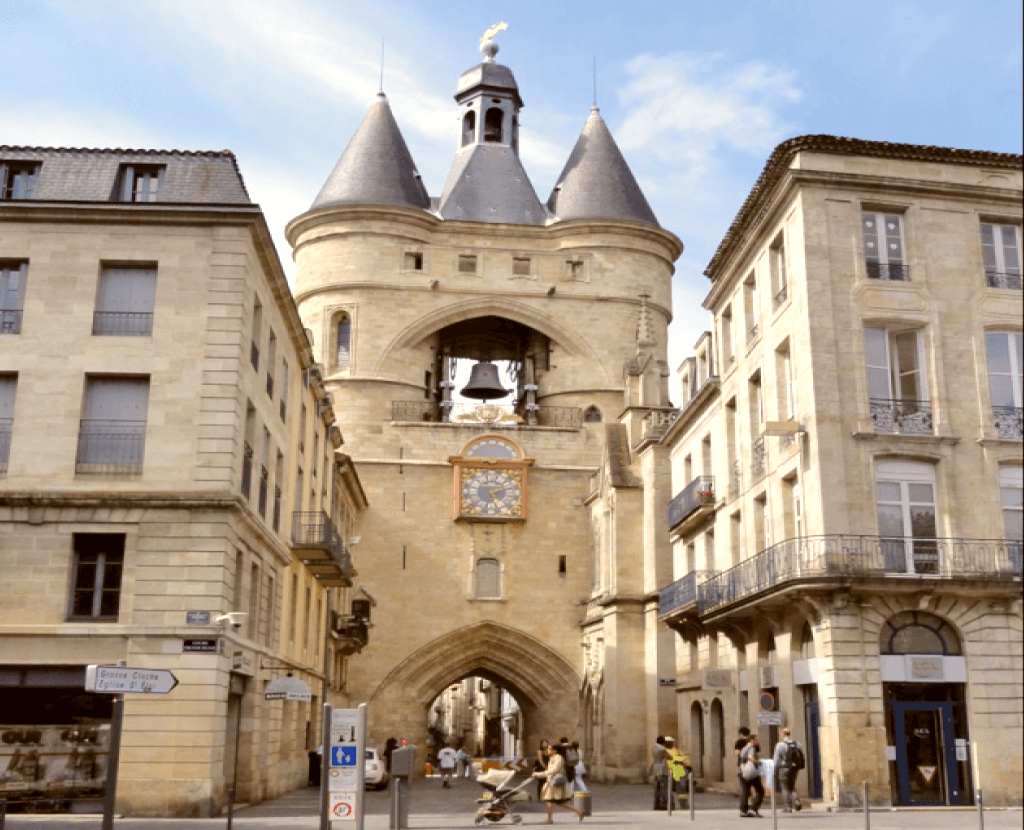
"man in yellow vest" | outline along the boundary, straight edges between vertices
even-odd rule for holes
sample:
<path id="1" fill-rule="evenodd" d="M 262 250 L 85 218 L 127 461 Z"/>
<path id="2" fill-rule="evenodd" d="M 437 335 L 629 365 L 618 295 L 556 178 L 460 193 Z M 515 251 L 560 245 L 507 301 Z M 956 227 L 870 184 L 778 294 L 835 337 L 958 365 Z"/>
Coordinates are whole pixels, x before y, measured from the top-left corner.
<path id="1" fill-rule="evenodd" d="M 665 745 L 667 753 L 666 764 L 672 778 L 672 792 L 687 797 L 686 777 L 691 769 L 688 759 L 684 753 L 675 745 L 674 739 L 666 736 Z"/>

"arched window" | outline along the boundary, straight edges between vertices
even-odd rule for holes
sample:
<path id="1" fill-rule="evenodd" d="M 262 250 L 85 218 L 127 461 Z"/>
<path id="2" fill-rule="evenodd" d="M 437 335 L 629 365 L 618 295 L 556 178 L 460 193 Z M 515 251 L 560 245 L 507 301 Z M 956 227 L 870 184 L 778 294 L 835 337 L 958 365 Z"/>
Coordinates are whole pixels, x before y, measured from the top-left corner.
<path id="1" fill-rule="evenodd" d="M 502 139 L 502 131 L 504 114 L 502 110 L 496 107 L 492 107 L 486 111 L 484 127 L 484 142 L 500 143 Z"/>
<path id="2" fill-rule="evenodd" d="M 948 656 L 962 654 L 960 639 L 950 624 L 934 614 L 918 611 L 908 611 L 896 615 L 883 625 L 880 633 L 879 644 L 880 653 L 884 655 L 923 654 Z"/>
<path id="3" fill-rule="evenodd" d="M 475 111 L 471 110 L 466 113 L 463 119 L 462 126 L 462 135 L 461 146 L 465 146 L 469 144 L 474 140 L 476 125 L 476 115 Z"/>
<path id="4" fill-rule="evenodd" d="M 591 405 L 585 410 L 583 418 L 586 423 L 598 423 L 602 421 L 602 414 L 599 408 L 593 405 Z"/>
<path id="5" fill-rule="evenodd" d="M 497 559 L 489 558 L 480 558 L 476 564 L 476 585 L 475 596 L 479 599 L 495 599 L 501 597 L 500 584 L 500 564 Z"/>
<path id="6" fill-rule="evenodd" d="M 347 314 L 343 313 L 336 318 L 335 329 L 336 348 L 335 355 L 335 367 L 338 369 L 346 369 L 349 367 L 351 358 L 351 319 Z"/>

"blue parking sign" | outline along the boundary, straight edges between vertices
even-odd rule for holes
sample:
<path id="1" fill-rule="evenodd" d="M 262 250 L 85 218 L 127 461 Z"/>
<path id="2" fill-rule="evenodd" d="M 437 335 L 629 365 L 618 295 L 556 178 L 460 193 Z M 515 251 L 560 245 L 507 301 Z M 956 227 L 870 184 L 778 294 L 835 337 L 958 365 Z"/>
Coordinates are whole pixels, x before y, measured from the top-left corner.
<path id="1" fill-rule="evenodd" d="M 355 767 L 357 764 L 358 749 L 356 744 L 349 745 L 331 746 L 331 767 Z"/>

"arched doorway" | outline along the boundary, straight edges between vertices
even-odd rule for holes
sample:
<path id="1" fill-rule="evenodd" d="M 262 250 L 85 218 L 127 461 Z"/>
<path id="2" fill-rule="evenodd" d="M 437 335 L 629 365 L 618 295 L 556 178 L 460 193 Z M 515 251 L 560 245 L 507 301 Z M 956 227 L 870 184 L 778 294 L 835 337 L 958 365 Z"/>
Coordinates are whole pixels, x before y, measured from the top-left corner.
<path id="1" fill-rule="evenodd" d="M 427 748 L 429 715 L 439 695 L 469 678 L 480 678 L 507 692 L 517 702 L 520 724 L 516 729 L 518 746 L 526 751 L 542 739 L 576 735 L 579 728 L 579 676 L 563 657 L 539 640 L 519 630 L 490 621 L 483 621 L 454 631 L 436 639 L 409 656 L 386 677 L 370 700 L 368 734 L 369 744 L 383 746 L 388 737 L 404 736 L 420 747 Z"/>
<path id="2" fill-rule="evenodd" d="M 720 698 L 716 697 L 711 701 L 709 720 L 709 741 L 711 748 L 708 766 L 708 773 L 710 778 L 717 781 L 724 780 L 723 767 L 723 760 L 725 756 L 725 739 L 723 706 Z"/>
<path id="3" fill-rule="evenodd" d="M 969 740 L 966 703 L 965 666 L 960 636 L 949 622 L 932 613 L 914 610 L 893 615 L 880 629 L 879 650 L 888 743 L 895 748 L 894 778 L 891 778 L 893 803 L 901 805 L 966 805 L 972 801 L 972 785 L 967 749 Z"/>
<path id="4" fill-rule="evenodd" d="M 702 705 L 696 701 L 691 705 L 690 716 L 690 733 L 692 757 L 691 761 L 695 776 L 701 778 L 705 777 L 705 765 L 704 761 L 705 753 L 705 741 Z"/>

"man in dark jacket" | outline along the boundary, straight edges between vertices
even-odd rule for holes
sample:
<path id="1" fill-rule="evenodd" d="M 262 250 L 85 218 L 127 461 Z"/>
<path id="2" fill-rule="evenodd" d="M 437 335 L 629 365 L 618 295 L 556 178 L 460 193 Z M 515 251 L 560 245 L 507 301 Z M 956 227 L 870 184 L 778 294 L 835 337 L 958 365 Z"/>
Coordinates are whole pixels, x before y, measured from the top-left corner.
<path id="1" fill-rule="evenodd" d="M 790 729 L 786 727 L 782 731 L 781 739 L 774 748 L 773 757 L 776 773 L 784 799 L 784 812 L 790 813 L 795 809 L 801 809 L 800 800 L 795 788 L 796 779 L 801 767 L 795 763 L 795 755 L 794 750 L 799 749 L 802 755 L 802 746 L 792 738 Z"/>

